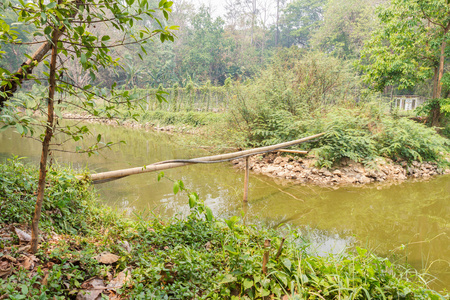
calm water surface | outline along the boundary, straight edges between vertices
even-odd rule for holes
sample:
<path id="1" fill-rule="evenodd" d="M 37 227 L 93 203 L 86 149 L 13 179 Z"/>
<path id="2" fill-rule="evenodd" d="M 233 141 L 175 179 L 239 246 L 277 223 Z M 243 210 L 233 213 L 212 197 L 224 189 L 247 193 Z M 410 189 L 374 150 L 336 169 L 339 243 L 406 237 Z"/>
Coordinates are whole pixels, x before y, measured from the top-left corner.
<path id="1" fill-rule="evenodd" d="M 380 255 L 407 262 L 416 268 L 422 270 L 426 269 L 438 278 L 431 284 L 434 289 L 450 288 L 450 176 L 440 176 L 427 181 L 416 182 L 408 181 L 402 184 L 379 186 L 328 188 L 300 185 L 251 174 L 248 205 L 242 206 L 243 184 L 243 172 L 233 169 L 229 163 L 195 165 L 165 171 L 166 177 L 183 180 L 187 188 L 198 193 L 213 210 L 216 215 L 223 217 L 245 213 L 246 223 L 261 224 L 275 227 L 284 223 L 301 228 L 314 243 L 318 253 L 337 252 L 354 245 L 359 245 L 373 250 Z M 53 157 L 60 163 L 70 163 L 77 168 L 89 167 L 92 173 L 139 166 L 169 159 L 191 158 L 208 155 L 206 151 L 187 146 L 186 137 L 98 125 L 92 125 L 94 137 L 100 132 L 107 141 L 125 140 L 128 144 L 116 146 L 111 150 L 103 150 L 100 155 L 91 156 L 59 152 L 54 152 Z M 185 214 L 188 210 L 186 195 L 180 194 L 174 196 L 171 181 L 165 180 L 157 181 L 157 173 L 148 173 L 129 177 L 96 186 L 103 202 L 111 206 L 134 213 L 150 213 L 171 216 L 178 213 Z M 26 156 L 30 162 L 39 161 L 40 144 L 30 139 L 21 138 L 13 130 L 0 133 L 0 161 L 13 155 Z M 76 146 L 67 144 L 65 150 L 74 150 Z M 191 136 L 188 143 L 195 144 L 195 137 Z"/>

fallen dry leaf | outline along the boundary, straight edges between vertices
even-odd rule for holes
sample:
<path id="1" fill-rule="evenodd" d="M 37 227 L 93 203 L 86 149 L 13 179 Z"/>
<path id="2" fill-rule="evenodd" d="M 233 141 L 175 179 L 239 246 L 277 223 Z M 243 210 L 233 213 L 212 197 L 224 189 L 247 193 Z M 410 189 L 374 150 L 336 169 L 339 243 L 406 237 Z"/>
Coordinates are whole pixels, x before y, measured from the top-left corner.
<path id="1" fill-rule="evenodd" d="M 17 228 L 15 228 L 15 231 L 21 242 L 30 242 L 31 240 L 31 235 L 26 232 L 21 230 Z"/>
<path id="2" fill-rule="evenodd" d="M 94 277 L 82 283 L 81 288 L 84 289 L 96 289 L 100 288 L 103 290 L 105 287 L 104 281 L 102 279 L 95 277 Z"/>
<path id="3" fill-rule="evenodd" d="M 131 274 L 131 268 L 126 268 L 126 269 L 118 274 L 107 286 L 108 289 L 114 289 L 112 290 L 118 289 L 124 286 L 126 282 L 130 281 L 132 277 Z"/>
<path id="4" fill-rule="evenodd" d="M 212 246 L 211 242 L 209 241 L 203 246 L 207 249 L 205 250 L 210 250 Z"/>
<path id="5" fill-rule="evenodd" d="M 25 245 L 27 246 L 24 246 L 18 249 L 19 254 L 20 253 L 23 252 L 27 252 L 30 248 L 31 250 L 31 246 L 29 245 Z"/>
<path id="6" fill-rule="evenodd" d="M 13 257 L 9 255 L 5 255 L 2 257 L 12 262 L 16 262 L 16 259 Z"/>
<path id="7" fill-rule="evenodd" d="M 102 252 L 102 253 L 94 257 L 94 259 L 101 263 L 106 264 L 111 264 L 117 262 L 120 257 L 114 254 L 107 252 Z"/>
<path id="8" fill-rule="evenodd" d="M 0 278 L 5 278 L 11 274 L 12 272 L 12 261 L 5 257 L 1 257 L 0 260 Z"/>
<path id="9" fill-rule="evenodd" d="M 77 295 L 76 300 L 97 300 L 102 298 L 101 295 L 102 291 L 100 290 L 81 290 Z"/>
<path id="10" fill-rule="evenodd" d="M 1 261 L 0 259 L 0 278 L 4 278 L 10 275 L 12 271 L 11 264 L 12 263 L 8 260 L 5 260 L 3 257 Z"/>
<path id="11" fill-rule="evenodd" d="M 41 286 L 46 286 L 48 284 L 48 280 L 49 274 L 48 270 L 44 270 L 44 273 L 45 275 L 43 279 L 41 284 L 43 285 Z"/>
<path id="12" fill-rule="evenodd" d="M 83 290 L 78 293 L 76 299 L 79 300 L 94 300 L 101 299 L 101 295 L 102 293 L 106 288 L 103 280 L 98 278 L 92 278 L 82 283 L 81 288 L 83 288 Z"/>
<path id="13" fill-rule="evenodd" d="M 34 265 L 33 259 L 30 257 L 24 255 L 20 255 L 22 256 L 18 259 L 19 263 L 18 261 L 19 266 L 22 266 L 24 269 L 29 270 L 33 269 Z"/>
<path id="14" fill-rule="evenodd" d="M 131 252 L 132 249 L 129 243 L 127 242 L 129 241 L 123 241 L 123 242 L 119 240 L 118 243 L 118 244 L 128 252 Z"/>

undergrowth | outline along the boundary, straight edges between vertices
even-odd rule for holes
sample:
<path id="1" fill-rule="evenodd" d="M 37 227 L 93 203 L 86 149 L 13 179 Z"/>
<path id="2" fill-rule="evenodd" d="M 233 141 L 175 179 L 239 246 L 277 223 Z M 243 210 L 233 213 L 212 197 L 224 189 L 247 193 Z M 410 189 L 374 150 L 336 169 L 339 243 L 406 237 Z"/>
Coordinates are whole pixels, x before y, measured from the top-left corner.
<path id="1" fill-rule="evenodd" d="M 318 109 L 309 115 L 296 116 L 286 111 L 260 108 L 252 113 L 241 111 L 242 115 L 236 111 L 232 112 L 238 117 L 230 118 L 230 127 L 239 127 L 245 129 L 244 145 L 253 147 L 279 143 L 304 137 L 322 132 L 326 132 L 324 136 L 317 141 L 299 146 L 301 150 L 311 150 L 316 156 L 318 166 L 329 168 L 346 158 L 369 165 L 378 157 L 383 157 L 398 161 L 405 161 L 410 164 L 414 161 L 423 161 L 436 162 L 442 166 L 448 165 L 447 157 L 450 149 L 450 140 L 438 134 L 434 129 L 409 119 L 383 113 L 378 105 L 369 103 L 350 108 L 332 107 Z"/>
<path id="2" fill-rule="evenodd" d="M 152 215 L 148 216 L 141 214 L 134 219 L 129 219 L 102 206 L 97 203 L 87 183 L 77 183 L 73 180 L 74 172 L 68 169 L 52 170 L 48 193 L 45 200 L 47 221 L 40 223 L 45 237 L 38 251 L 36 265 L 29 271 L 15 265 L 12 274 L 0 279 L 0 297 L 12 299 L 73 299 L 86 286 L 82 284 L 89 278 L 95 277 L 109 281 L 111 277 L 127 268 L 131 268 L 131 280 L 115 291 L 114 296 L 127 299 L 264 299 L 348 299 L 446 299 L 444 295 L 428 289 L 424 283 L 426 276 L 400 266 L 360 248 L 340 255 L 321 257 L 308 254 L 308 242 L 295 230 L 288 230 L 280 256 L 276 255 L 283 238 L 278 231 L 258 228 L 243 225 L 238 217 L 223 220 L 214 218 L 211 210 L 203 204 L 196 194 L 185 190 L 181 181 L 176 181 L 174 191 L 186 193 L 190 207 L 190 213 L 184 220 L 176 217 L 166 220 Z M 29 223 L 36 184 L 37 170 L 15 159 L 0 167 L 3 175 L 0 187 L 0 198 L 2 210 L 0 230 L 14 222 Z M 18 250 L 17 239 L 1 241 L 0 261 L 6 254 L 19 259 L 24 256 Z M 109 251 L 121 257 L 115 264 L 101 264 L 92 258 L 103 251 Z M 270 258 L 266 265 L 267 270 L 263 271 L 262 257 L 267 250 Z M 119 245 L 125 241 L 131 245 L 130 252 Z M 51 212 L 58 208 L 62 214 L 56 219 Z M 271 240 L 271 249 L 264 247 L 265 240 Z M 57 236 L 54 229 L 63 234 Z"/>

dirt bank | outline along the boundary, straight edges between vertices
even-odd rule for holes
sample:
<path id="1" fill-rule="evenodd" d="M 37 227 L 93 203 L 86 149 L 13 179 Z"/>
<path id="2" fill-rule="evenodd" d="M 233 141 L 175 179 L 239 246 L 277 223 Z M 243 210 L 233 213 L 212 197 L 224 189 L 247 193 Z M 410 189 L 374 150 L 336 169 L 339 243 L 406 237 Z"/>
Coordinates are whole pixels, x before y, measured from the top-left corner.
<path id="1" fill-rule="evenodd" d="M 378 159 L 371 168 L 362 165 L 349 160 L 345 160 L 336 168 L 330 169 L 314 167 L 316 160 L 310 156 L 306 158 L 290 156 L 281 156 L 275 152 L 270 154 L 260 155 L 250 157 L 249 162 L 249 168 L 255 173 L 277 178 L 289 179 L 299 183 L 304 183 L 320 185 L 332 185 L 366 184 L 374 182 L 401 181 L 411 178 L 429 178 L 432 176 L 440 174 L 450 174 L 450 169 L 445 170 L 438 167 L 436 163 L 422 162 L 424 163 L 414 162 L 409 166 L 404 162 L 400 165 L 386 159 Z M 245 169 L 245 159 L 240 159 L 233 161 L 236 168 Z"/>

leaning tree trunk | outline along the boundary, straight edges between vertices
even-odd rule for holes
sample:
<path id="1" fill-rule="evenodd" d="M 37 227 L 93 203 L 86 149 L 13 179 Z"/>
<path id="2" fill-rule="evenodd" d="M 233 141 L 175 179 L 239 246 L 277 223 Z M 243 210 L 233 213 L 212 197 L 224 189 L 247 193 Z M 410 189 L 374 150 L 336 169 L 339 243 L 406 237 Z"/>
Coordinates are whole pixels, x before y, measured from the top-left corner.
<path id="1" fill-rule="evenodd" d="M 42 206 L 44 195 L 46 181 L 47 165 L 47 157 L 48 157 L 50 141 L 53 135 L 54 115 L 54 97 L 56 85 L 56 70 L 57 44 L 58 40 L 61 35 L 58 29 L 55 27 L 52 37 L 52 48 L 49 79 L 49 90 L 47 120 L 44 140 L 42 143 L 42 150 L 40 164 L 38 187 L 37 198 L 35 207 L 35 211 L 32 222 L 32 236 L 30 253 L 36 253 L 39 240 L 39 231 L 38 226 L 41 215 Z"/>

